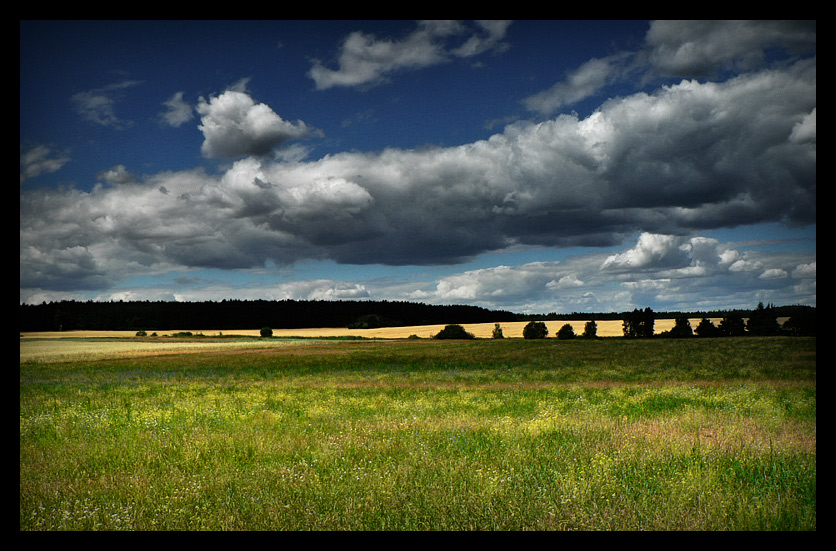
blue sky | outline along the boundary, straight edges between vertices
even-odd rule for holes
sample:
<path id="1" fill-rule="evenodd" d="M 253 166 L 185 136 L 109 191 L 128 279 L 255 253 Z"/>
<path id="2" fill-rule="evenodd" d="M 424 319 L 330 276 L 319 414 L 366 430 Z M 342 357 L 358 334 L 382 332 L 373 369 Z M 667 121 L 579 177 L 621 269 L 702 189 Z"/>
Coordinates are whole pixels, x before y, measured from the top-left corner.
<path id="1" fill-rule="evenodd" d="M 657 311 L 752 307 L 759 302 L 816 305 L 816 24 L 796 21 L 374 21 L 20 21 L 20 303 L 65 300 L 369 299 L 471 304 L 520 312 L 601 312 L 650 307 Z"/>

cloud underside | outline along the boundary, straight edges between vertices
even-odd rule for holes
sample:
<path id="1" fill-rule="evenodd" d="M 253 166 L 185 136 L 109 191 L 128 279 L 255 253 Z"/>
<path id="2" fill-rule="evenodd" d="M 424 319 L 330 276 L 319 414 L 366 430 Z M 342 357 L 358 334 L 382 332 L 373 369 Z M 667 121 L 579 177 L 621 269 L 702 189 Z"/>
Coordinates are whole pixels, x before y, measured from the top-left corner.
<path id="1" fill-rule="evenodd" d="M 457 147 L 337 154 L 313 161 L 280 162 L 263 155 L 289 140 L 310 137 L 314 131 L 300 122 L 290 124 L 243 92 L 228 92 L 199 105 L 205 155 L 238 159 L 218 176 L 199 170 L 161 173 L 115 185 L 99 185 L 91 191 L 22 189 L 20 203 L 20 288 L 69 289 L 96 288 L 134 274 L 195 267 L 244 268 L 291 264 L 304 259 L 328 259 L 355 264 L 424 265 L 462 262 L 478 254 L 518 245 L 569 246 L 612 246 L 641 230 L 650 235 L 683 235 L 703 230 L 763 222 L 816 223 L 815 58 L 780 70 L 763 70 L 716 84 L 686 80 L 652 94 L 641 93 L 608 101 L 586 119 L 566 114 L 541 123 L 515 123 L 489 139 Z M 609 261 L 608 269 L 636 267 L 636 258 Z M 568 288 L 576 281 L 566 274 L 545 283 Z"/>

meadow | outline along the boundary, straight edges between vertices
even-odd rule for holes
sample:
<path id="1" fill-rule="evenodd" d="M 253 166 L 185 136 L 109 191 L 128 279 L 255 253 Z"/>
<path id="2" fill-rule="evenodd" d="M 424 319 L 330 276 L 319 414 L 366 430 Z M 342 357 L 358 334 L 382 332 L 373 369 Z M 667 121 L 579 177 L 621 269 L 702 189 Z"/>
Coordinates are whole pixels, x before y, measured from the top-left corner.
<path id="1" fill-rule="evenodd" d="M 169 348 L 137 347 L 136 339 L 44 339 L 21 337 L 20 388 L 20 530 L 816 530 L 816 338 L 758 337 L 707 339 L 478 339 L 469 341 L 188 338 Z"/>

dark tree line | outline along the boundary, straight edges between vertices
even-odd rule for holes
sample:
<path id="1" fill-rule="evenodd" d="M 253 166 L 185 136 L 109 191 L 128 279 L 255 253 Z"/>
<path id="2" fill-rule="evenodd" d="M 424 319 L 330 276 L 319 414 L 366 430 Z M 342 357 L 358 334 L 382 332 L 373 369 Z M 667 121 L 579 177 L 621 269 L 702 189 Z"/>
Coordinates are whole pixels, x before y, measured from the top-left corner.
<path id="1" fill-rule="evenodd" d="M 561 313 L 550 312 L 546 314 L 518 314 L 519 321 L 545 321 L 595 319 L 599 321 L 610 320 L 623 320 L 626 314 L 631 312 L 609 312 L 595 313 L 583 312 Z M 722 318 L 736 315 L 747 319 L 755 309 L 704 310 L 682 311 L 664 311 L 654 312 L 655 319 L 675 319 L 681 316 L 685 316 L 689 318 Z M 815 312 L 815 307 L 800 305 L 793 305 L 777 306 L 771 304 L 763 307 L 768 309 L 778 317 L 792 317 L 798 315 L 803 316 L 811 312 Z"/>
<path id="2" fill-rule="evenodd" d="M 743 314 L 739 311 L 728 312 L 721 316 L 721 320 L 717 326 L 706 317 L 702 317 L 700 322 L 695 329 L 691 327 L 689 317 L 699 317 L 687 314 L 676 315 L 674 326 L 671 330 L 660 333 L 659 337 L 668 338 L 709 337 L 764 336 L 786 335 L 791 336 L 816 336 L 816 308 L 802 306 L 788 307 L 776 307 L 759 303 L 756 308 Z M 653 336 L 653 322 L 654 316 L 652 310 L 647 308 L 643 311 L 635 310 L 631 313 L 624 313 L 624 337 L 646 337 Z M 778 317 L 790 317 L 782 325 L 778 321 Z"/>
<path id="3" fill-rule="evenodd" d="M 165 330 L 185 329 L 204 330 L 227 330 L 268 327 L 275 329 L 289 329 L 311 327 L 339 327 L 366 328 L 440 324 L 454 320 L 459 323 L 509 322 L 517 320 L 517 316 L 510 312 L 489 310 L 481 307 L 462 305 L 430 305 L 419 303 L 391 301 L 307 301 L 226 300 L 218 302 L 118 301 L 106 302 L 86 301 L 64 301 L 20 306 L 20 331 L 117 330 L 140 330 L 144 329 Z"/>
<path id="4" fill-rule="evenodd" d="M 394 301 L 310 301 L 224 300 L 219 302 L 118 301 L 96 302 L 63 301 L 19 306 L 20 331 L 119 330 L 228 330 L 256 328 L 290 329 L 312 327 L 335 327 L 366 328 L 448 324 L 451 320 L 462 324 L 475 323 L 552 320 L 552 314 L 544 316 L 524 315 L 466 305 L 430 305 L 421 303 Z M 816 336 L 816 308 L 805 306 L 777 306 L 759 304 L 755 309 L 720 312 L 655 313 L 649 308 L 627 312 L 598 314 L 580 313 L 561 315 L 558 319 L 589 319 L 593 320 L 622 319 L 625 338 L 653 337 L 655 319 L 676 318 L 675 327 L 657 336 L 668 337 L 762 335 Z M 688 318 L 701 318 L 699 325 L 692 329 Z M 777 321 L 778 316 L 790 318 L 781 326 Z M 708 317 L 723 319 L 716 327 Z M 595 333 L 593 324 L 591 336 Z"/>

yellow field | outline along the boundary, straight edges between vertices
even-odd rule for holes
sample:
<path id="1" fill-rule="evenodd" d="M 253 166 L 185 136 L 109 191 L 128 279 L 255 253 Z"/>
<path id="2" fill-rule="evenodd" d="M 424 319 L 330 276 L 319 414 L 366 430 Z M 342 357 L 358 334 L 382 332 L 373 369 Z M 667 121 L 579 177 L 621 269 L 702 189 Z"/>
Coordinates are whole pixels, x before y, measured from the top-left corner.
<path id="1" fill-rule="evenodd" d="M 75 338 L 108 337 L 115 338 L 135 337 L 135 331 L 78 331 L 21 333 L 20 346 L 20 361 L 32 360 L 50 362 L 84 358 L 92 360 L 109 357 L 127 357 L 205 351 L 224 349 L 284 346 L 289 342 L 275 339 L 241 342 L 212 339 L 204 341 L 168 341 L 164 338 L 186 330 L 157 331 L 159 339 L 125 340 L 111 342 L 71 340 Z M 413 335 L 423 338 L 430 338 L 443 329 L 445 325 L 397 327 L 373 329 L 317 328 L 297 329 L 274 329 L 274 337 L 301 337 L 306 338 L 355 336 L 360 337 L 390 339 L 407 338 Z M 597 334 L 601 337 L 618 337 L 623 335 L 622 320 L 597 320 Z M 577 336 L 582 334 L 587 320 L 544 321 L 549 331 L 548 337 L 553 338 L 565 323 L 571 324 Z M 189 330 L 194 334 L 209 336 L 228 335 L 259 336 L 260 329 L 224 330 Z M 491 338 L 495 323 L 481 323 L 461 325 L 478 338 Z M 500 324 L 504 336 L 510 338 L 522 338 L 523 329 L 528 322 L 506 322 Z M 657 334 L 670 329 L 675 325 L 673 319 L 657 319 L 654 327 Z M 690 319 L 692 328 L 696 328 L 701 319 Z M 716 327 L 720 322 L 720 318 L 711 318 Z"/>
<path id="2" fill-rule="evenodd" d="M 332 337 L 353 336 L 371 338 L 406 338 L 413 335 L 423 338 L 430 338 L 444 328 L 444 324 L 367 329 L 325 328 L 273 329 L 274 337 Z M 25 338 L 38 338 L 131 337 L 135 336 L 135 331 L 67 331 L 63 332 L 33 332 L 20 334 Z M 167 336 L 186 331 L 207 336 L 216 336 L 220 334 L 233 335 L 256 336 L 260 335 L 260 329 L 243 329 L 241 330 L 183 330 L 157 331 L 158 336 Z M 622 320 L 597 320 L 597 334 L 602 337 L 623 336 Z M 554 337 L 559 329 L 566 323 L 571 324 L 577 336 L 582 334 L 587 320 L 559 320 L 544 322 L 549 330 L 549 337 Z M 479 338 L 491 338 L 495 323 L 480 323 L 478 324 L 461 324 L 465 329 Z M 522 337 L 523 329 L 528 322 L 504 322 L 500 324 L 505 337 Z M 655 321 L 655 329 L 656 333 L 671 329 L 675 323 L 673 319 L 660 319 Z M 699 324 L 700 319 L 690 320 L 693 329 Z M 716 325 L 720 323 L 720 318 L 710 320 Z"/>

